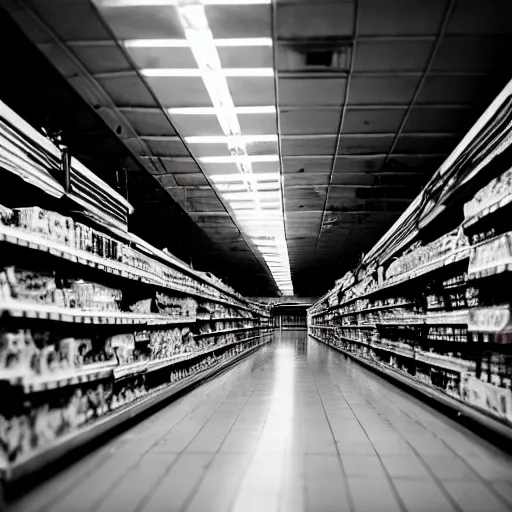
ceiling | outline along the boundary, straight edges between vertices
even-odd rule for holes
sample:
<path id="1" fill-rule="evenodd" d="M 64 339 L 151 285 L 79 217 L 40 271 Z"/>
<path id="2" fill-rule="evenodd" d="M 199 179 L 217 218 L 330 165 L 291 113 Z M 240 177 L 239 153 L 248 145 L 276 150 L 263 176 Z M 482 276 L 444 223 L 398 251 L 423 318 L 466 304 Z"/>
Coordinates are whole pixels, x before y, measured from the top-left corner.
<path id="1" fill-rule="evenodd" d="M 274 205 L 281 213 L 294 291 L 299 295 L 316 296 L 326 291 L 340 275 L 357 263 L 399 216 L 510 76 L 509 58 L 512 47 L 511 3 L 507 0 L 337 0 L 279 0 L 270 4 L 260 0 L 211 2 L 237 5 L 206 5 L 205 14 L 215 41 L 217 50 L 235 108 L 256 182 L 278 194 Z M 243 184 L 238 167 L 232 160 L 223 130 L 214 112 L 192 113 L 189 108 L 212 107 L 212 101 L 199 70 L 199 63 L 187 43 L 178 12 L 171 2 L 135 0 L 3 0 L 11 17 L 109 129 L 109 135 L 125 144 L 111 164 L 125 168 L 132 183 L 154 176 L 157 187 L 149 187 L 152 199 L 139 204 L 154 215 L 166 215 L 149 205 L 162 202 L 165 190 L 207 238 L 208 255 L 228 266 L 220 274 L 246 295 L 257 288 L 260 295 L 276 293 L 271 266 L 254 237 L 241 220 L 238 203 L 228 200 L 218 176 L 233 175 L 228 181 Z M 172 231 L 168 219 L 152 217 L 155 224 Z"/>

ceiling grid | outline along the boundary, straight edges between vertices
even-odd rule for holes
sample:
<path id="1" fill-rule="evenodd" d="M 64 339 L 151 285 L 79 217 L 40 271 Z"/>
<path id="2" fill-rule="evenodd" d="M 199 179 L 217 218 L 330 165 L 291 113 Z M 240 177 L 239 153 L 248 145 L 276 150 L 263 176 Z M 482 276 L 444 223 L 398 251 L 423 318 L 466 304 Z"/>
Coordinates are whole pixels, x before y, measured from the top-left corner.
<path id="1" fill-rule="evenodd" d="M 320 295 L 364 254 L 399 216 L 454 147 L 481 110 L 510 77 L 506 64 L 512 40 L 508 0 L 462 0 L 357 0 L 256 0 L 24 0 L 22 4 L 46 23 L 109 100 L 97 100 L 58 51 L 53 41 L 34 29 L 25 31 L 38 47 L 99 114 L 116 110 L 109 125 L 122 124 L 123 133 L 117 134 L 212 241 L 219 255 L 243 273 L 257 274 L 270 291 L 273 272 L 282 287 L 304 295 Z M 202 42 L 219 65 L 219 80 L 226 84 L 231 98 L 231 120 L 223 125 L 198 61 L 203 58 L 186 34 L 179 9 L 195 7 L 195 12 L 203 13 L 211 38 Z M 284 242 L 277 248 L 267 244 L 266 233 L 279 228 Z M 274 214 L 257 214 L 255 190 L 265 204 L 261 211 L 272 209 Z M 13 14 L 22 27 L 27 30 L 19 11 Z"/>

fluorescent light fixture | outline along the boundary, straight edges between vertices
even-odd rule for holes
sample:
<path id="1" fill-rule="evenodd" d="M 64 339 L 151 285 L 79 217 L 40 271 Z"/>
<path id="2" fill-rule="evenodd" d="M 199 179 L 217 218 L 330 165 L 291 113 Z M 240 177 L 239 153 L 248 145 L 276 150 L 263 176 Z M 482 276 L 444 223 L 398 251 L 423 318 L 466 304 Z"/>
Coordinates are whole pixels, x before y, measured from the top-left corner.
<path id="1" fill-rule="evenodd" d="M 244 177 L 238 173 L 234 173 L 232 174 L 228 174 L 210 175 L 210 178 L 216 183 L 230 183 L 242 181 Z M 254 181 L 263 182 L 278 181 L 280 177 L 278 173 L 265 173 L 255 174 L 253 173 L 251 177 Z"/>
<path id="2" fill-rule="evenodd" d="M 182 108 L 168 108 L 167 111 L 172 115 L 216 115 L 215 107 L 184 107 Z M 256 106 L 254 107 L 235 107 L 234 110 L 236 114 L 276 114 L 276 110 L 275 106 Z"/>
<path id="3" fill-rule="evenodd" d="M 127 48 L 178 48 L 189 47 L 189 42 L 185 39 L 130 39 L 122 42 L 123 45 Z M 272 47 L 273 43 L 271 38 L 230 38 L 228 39 L 214 39 L 214 43 L 216 47 Z"/>
<path id="4" fill-rule="evenodd" d="M 219 164 L 232 163 L 239 163 L 245 161 L 245 157 L 236 155 L 238 156 L 214 156 L 200 157 L 198 161 L 205 163 Z M 265 162 L 278 162 L 279 160 L 278 155 L 253 155 L 247 157 L 250 162 L 258 163 Z"/>
<path id="5" fill-rule="evenodd" d="M 221 164 L 236 164 L 242 179 L 227 178 L 223 183 L 245 183 L 247 190 L 229 190 L 221 193 L 222 199 L 228 202 L 246 235 L 252 238 L 258 238 L 272 234 L 281 243 L 276 243 L 274 247 L 260 247 L 260 252 L 269 267 L 278 287 L 290 294 L 292 287 L 287 249 L 285 238 L 280 189 L 281 179 L 278 172 L 274 173 L 273 187 L 277 186 L 275 190 L 258 191 L 259 180 L 253 175 L 252 162 L 279 162 L 279 156 L 275 154 L 249 156 L 246 145 L 249 142 L 268 141 L 277 142 L 277 137 L 274 133 L 269 137 L 246 137 L 242 135 L 237 110 L 233 101 L 226 77 L 239 76 L 258 77 L 263 76 L 274 77 L 273 68 L 249 68 L 227 69 L 222 68 L 216 44 L 209 26 L 205 11 L 204 4 L 189 3 L 184 0 L 177 8 L 179 17 L 184 29 L 186 38 L 199 69 L 192 75 L 201 77 L 213 105 L 213 111 L 217 118 L 225 137 L 201 137 L 187 138 L 190 143 L 226 143 L 231 156 L 208 156 L 199 158 L 200 163 Z M 266 218 L 262 213 L 265 206 L 271 209 L 272 218 Z M 159 77 L 170 71 L 175 76 L 176 70 L 157 70 Z M 214 183 L 222 183 L 221 179 L 212 177 Z M 243 218 L 247 212 L 251 212 L 249 218 Z M 179 76 L 183 76 L 184 71 L 178 70 Z M 155 73 L 155 69 L 148 72 Z"/>
<path id="6" fill-rule="evenodd" d="M 186 142 L 193 144 L 209 143 L 212 144 L 227 144 L 229 139 L 225 136 L 189 136 L 185 138 Z M 265 142 L 277 142 L 277 134 L 270 134 L 268 135 L 256 135 L 242 136 L 246 143 Z"/>
<path id="7" fill-rule="evenodd" d="M 202 77 L 202 70 L 198 68 L 144 68 L 139 70 L 143 76 L 148 77 Z M 272 68 L 224 68 L 221 72 L 226 77 L 274 77 L 274 72 Z"/>
<path id="8" fill-rule="evenodd" d="M 216 188 L 221 192 L 229 192 L 246 191 L 247 189 L 246 184 L 235 184 L 229 183 L 231 184 L 217 183 Z M 271 182 L 267 183 L 258 183 L 258 191 L 270 191 L 275 190 L 278 194 L 280 191 L 278 182 Z"/>
<path id="9" fill-rule="evenodd" d="M 183 4 L 183 0 L 94 0 L 94 3 L 99 7 L 106 7 L 110 8 L 121 7 L 145 7 L 168 6 L 179 6 Z M 201 0 L 201 5 L 267 5 L 271 3 L 271 0 Z"/>

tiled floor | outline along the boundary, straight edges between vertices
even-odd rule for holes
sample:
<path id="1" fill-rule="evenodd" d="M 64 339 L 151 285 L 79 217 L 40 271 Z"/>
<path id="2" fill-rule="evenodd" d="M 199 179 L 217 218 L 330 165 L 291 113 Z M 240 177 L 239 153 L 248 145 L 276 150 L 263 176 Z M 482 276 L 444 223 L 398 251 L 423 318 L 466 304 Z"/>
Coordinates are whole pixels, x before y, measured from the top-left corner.
<path id="1" fill-rule="evenodd" d="M 289 332 L 230 371 L 199 388 L 130 430 L 33 491 L 11 507 L 14 512 L 83 512 L 90 511 L 113 512 L 218 512 L 324 511 L 385 512 L 389 511 L 440 512 L 448 511 L 493 512 L 512 510 L 512 458 L 503 454 L 449 419 L 353 362 L 313 340 L 307 340 L 304 332 Z"/>

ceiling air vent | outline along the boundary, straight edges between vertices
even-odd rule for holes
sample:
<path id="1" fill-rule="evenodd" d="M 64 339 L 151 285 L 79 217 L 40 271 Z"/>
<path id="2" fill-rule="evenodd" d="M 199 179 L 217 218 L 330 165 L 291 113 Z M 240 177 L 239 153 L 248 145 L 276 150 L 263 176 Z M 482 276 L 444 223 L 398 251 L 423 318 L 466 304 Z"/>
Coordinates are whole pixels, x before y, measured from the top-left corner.
<path id="1" fill-rule="evenodd" d="M 306 52 L 305 57 L 305 62 L 306 66 L 323 67 L 332 67 L 334 52 L 327 50 L 325 51 L 310 51 Z"/>

